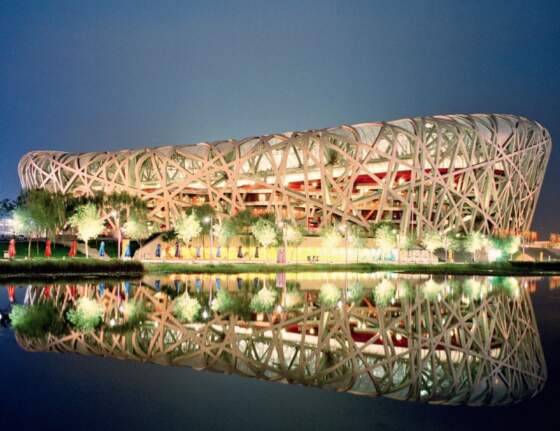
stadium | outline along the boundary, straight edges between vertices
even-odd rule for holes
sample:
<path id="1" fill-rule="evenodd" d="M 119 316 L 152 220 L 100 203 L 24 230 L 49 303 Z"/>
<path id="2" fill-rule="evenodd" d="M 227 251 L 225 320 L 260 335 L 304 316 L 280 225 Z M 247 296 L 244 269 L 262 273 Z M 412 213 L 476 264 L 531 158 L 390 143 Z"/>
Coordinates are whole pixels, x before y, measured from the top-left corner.
<path id="1" fill-rule="evenodd" d="M 316 229 L 333 221 L 350 222 L 365 227 L 384 221 L 391 221 L 404 233 L 414 233 L 421 236 L 426 230 L 494 233 L 499 232 L 518 233 L 527 231 L 530 227 L 551 150 L 551 139 L 548 131 L 536 122 L 518 116 L 477 114 L 423 117 L 343 126 L 310 131 L 278 133 L 264 136 L 196 144 L 105 152 L 95 152 L 74 154 L 57 151 L 37 151 L 26 154 L 19 163 L 18 170 L 23 189 L 38 188 L 80 195 L 90 195 L 96 192 L 127 192 L 141 197 L 148 205 L 150 218 L 163 229 L 173 227 L 173 222 L 187 207 L 208 203 L 222 216 L 248 208 L 256 214 L 271 212 L 279 219 L 296 220 L 309 229 Z"/>

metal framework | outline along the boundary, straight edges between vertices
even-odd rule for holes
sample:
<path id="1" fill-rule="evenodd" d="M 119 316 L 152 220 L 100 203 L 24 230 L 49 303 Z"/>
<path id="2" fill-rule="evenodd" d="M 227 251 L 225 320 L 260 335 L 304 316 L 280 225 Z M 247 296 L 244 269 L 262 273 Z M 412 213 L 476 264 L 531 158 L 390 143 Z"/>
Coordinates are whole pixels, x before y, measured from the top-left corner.
<path id="1" fill-rule="evenodd" d="M 203 322 L 183 324 L 173 316 L 172 296 L 143 284 L 128 290 L 121 284 L 108 287 L 100 294 L 96 285 L 29 287 L 26 297 L 28 305 L 52 300 L 62 315 L 81 295 L 93 298 L 105 305 L 104 324 L 100 329 L 88 333 L 72 330 L 64 335 L 33 338 L 16 335 L 18 343 L 26 350 L 68 352 L 211 370 L 267 380 L 301 384 L 369 396 L 383 395 L 397 399 L 450 404 L 488 405 L 512 403 L 533 396 L 543 388 L 547 377 L 545 361 L 528 290 L 522 288 L 511 295 L 501 292 L 490 293 L 491 287 L 484 280 L 472 300 L 458 298 L 448 289 L 441 290 L 442 295 L 432 296 L 434 287 L 419 279 L 401 280 L 416 292 L 386 306 L 376 305 L 367 300 L 360 305 L 327 308 L 315 306 L 313 292 L 309 291 L 305 302 L 299 310 L 270 313 L 267 321 L 241 318 L 234 314 L 215 314 Z M 123 323 L 122 304 L 131 299 L 146 301 L 149 312 L 142 324 L 124 331 L 112 329 L 108 321 Z"/>
<path id="2" fill-rule="evenodd" d="M 428 229 L 441 231 L 454 230 L 492 232 L 499 230 L 519 232 L 529 230 L 551 149 L 550 134 L 539 124 L 522 117 L 478 114 L 425 117 L 377 123 L 369 123 L 303 132 L 292 132 L 210 143 L 108 152 L 72 154 L 55 151 L 39 151 L 26 154 L 19 163 L 19 175 L 23 188 L 41 188 L 87 196 L 97 191 L 125 191 L 139 196 L 147 201 L 152 219 L 163 227 L 171 226 L 175 218 L 187 207 L 208 203 L 222 214 L 230 214 L 249 207 L 256 212 L 274 212 L 278 218 L 289 218 L 321 226 L 335 218 L 367 227 L 371 223 L 389 220 L 400 225 L 401 232 L 415 232 L 420 235 Z"/>

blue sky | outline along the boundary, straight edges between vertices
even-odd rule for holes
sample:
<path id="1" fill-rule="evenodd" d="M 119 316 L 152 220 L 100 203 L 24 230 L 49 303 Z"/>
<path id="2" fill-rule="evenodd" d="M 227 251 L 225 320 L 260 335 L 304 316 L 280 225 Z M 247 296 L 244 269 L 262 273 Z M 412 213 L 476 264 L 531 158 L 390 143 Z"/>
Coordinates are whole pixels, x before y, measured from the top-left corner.
<path id="1" fill-rule="evenodd" d="M 434 114 L 490 112 L 524 115 L 548 127 L 554 142 L 560 134 L 560 1 L 491 1 L 298 1 L 108 2 L 36 1 L 0 2 L 0 197 L 14 197 L 20 192 L 16 169 L 19 158 L 29 150 L 95 151 L 236 138 L 287 130 L 303 130 L 352 123 Z M 560 171 L 560 148 L 554 147 L 533 227 L 543 232 L 558 231 Z"/>

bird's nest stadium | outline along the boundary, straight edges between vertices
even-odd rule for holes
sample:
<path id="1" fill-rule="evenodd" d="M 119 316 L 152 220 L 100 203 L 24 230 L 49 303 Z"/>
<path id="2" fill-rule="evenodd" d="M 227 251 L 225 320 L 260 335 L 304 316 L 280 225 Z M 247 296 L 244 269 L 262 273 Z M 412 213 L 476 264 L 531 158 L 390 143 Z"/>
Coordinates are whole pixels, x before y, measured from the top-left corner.
<path id="1" fill-rule="evenodd" d="M 124 191 L 139 196 L 147 202 L 151 219 L 163 228 L 171 227 L 175 218 L 188 207 L 208 203 L 224 216 L 249 207 L 255 213 L 272 212 L 280 219 L 296 220 L 312 229 L 334 221 L 352 222 L 364 227 L 383 221 L 390 221 L 399 226 L 401 232 L 421 234 L 426 230 L 494 233 L 498 230 L 518 233 L 529 230 L 543 180 L 551 148 L 551 138 L 546 129 L 536 122 L 518 116 L 477 114 L 473 115 L 447 115 L 358 124 L 301 132 L 291 132 L 234 140 L 109 152 L 71 153 L 56 151 L 37 151 L 26 154 L 19 163 L 19 175 L 23 188 L 40 188 L 86 196 L 97 192 Z"/>

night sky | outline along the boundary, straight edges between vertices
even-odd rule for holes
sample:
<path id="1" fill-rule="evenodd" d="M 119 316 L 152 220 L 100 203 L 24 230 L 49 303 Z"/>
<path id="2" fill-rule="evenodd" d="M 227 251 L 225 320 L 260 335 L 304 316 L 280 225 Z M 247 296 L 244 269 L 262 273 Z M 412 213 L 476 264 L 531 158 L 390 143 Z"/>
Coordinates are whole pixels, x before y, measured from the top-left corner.
<path id="1" fill-rule="evenodd" d="M 526 116 L 543 124 L 552 134 L 553 150 L 533 227 L 542 232 L 559 231 L 560 144 L 555 145 L 560 136 L 560 1 L 428 1 L 406 2 L 284 0 L 241 2 L 201 1 L 116 2 L 6 1 L 0 2 L 0 197 L 14 197 L 20 192 L 16 168 L 19 158 L 29 150 L 98 151 L 238 138 L 274 132 L 308 129 L 413 116 L 453 113 L 506 113 Z"/>

